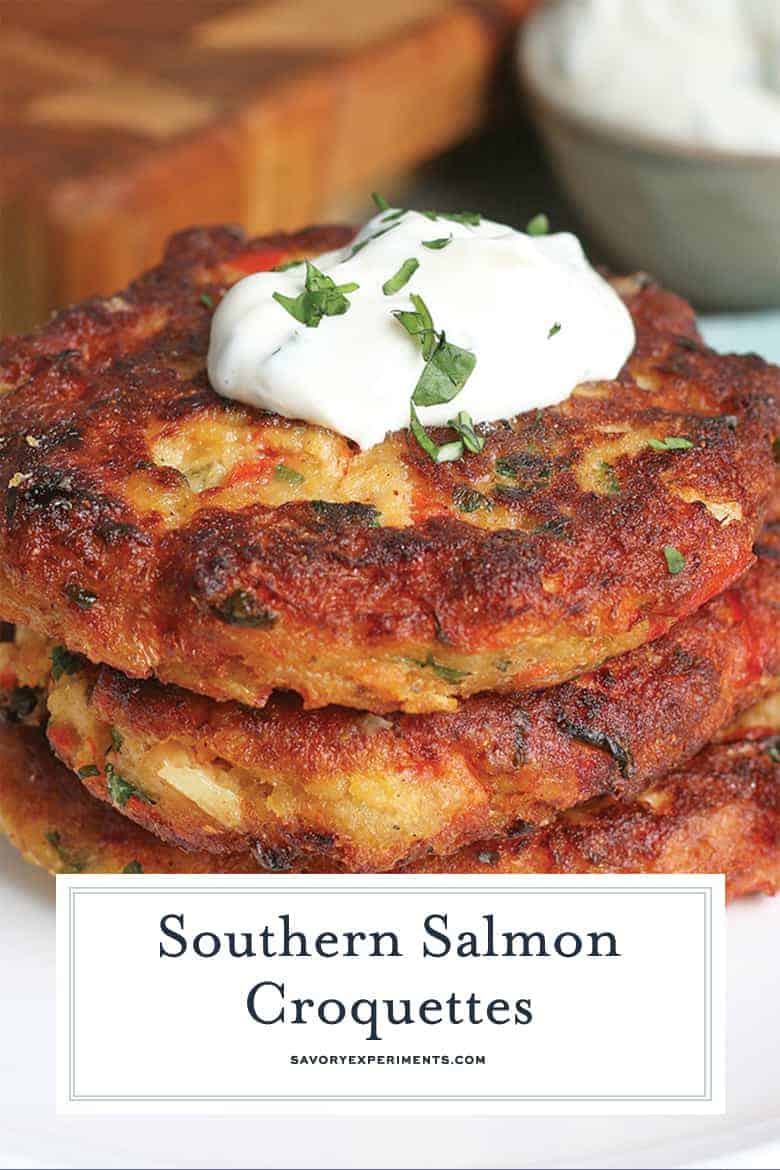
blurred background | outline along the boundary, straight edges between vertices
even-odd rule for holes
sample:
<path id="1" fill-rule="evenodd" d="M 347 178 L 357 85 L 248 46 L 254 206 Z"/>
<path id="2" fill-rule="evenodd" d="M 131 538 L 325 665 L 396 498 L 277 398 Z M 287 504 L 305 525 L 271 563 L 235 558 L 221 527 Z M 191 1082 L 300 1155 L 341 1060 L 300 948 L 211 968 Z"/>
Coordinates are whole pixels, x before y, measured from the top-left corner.
<path id="1" fill-rule="evenodd" d="M 519 227 L 543 210 L 554 228 L 577 230 L 594 260 L 650 271 L 706 309 L 757 308 L 780 304 L 780 0 L 321 0 L 2 0 L 0 158 L 0 329 L 5 332 L 30 328 L 56 307 L 92 294 L 111 292 L 158 259 L 168 234 L 194 223 L 237 221 L 254 233 L 296 228 L 313 221 L 366 218 L 374 187 L 394 203 L 474 209 Z"/>

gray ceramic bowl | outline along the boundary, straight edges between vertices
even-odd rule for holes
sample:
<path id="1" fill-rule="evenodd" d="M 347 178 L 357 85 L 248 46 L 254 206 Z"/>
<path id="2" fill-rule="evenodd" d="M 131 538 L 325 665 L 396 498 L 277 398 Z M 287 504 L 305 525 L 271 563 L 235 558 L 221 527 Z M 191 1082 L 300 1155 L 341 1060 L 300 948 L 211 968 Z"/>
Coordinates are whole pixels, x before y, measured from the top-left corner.
<path id="1" fill-rule="evenodd" d="M 703 309 L 741 309 L 780 305 L 780 156 L 739 154 L 724 150 L 690 149 L 613 128 L 561 107 L 539 83 L 539 64 L 534 52 L 533 17 L 519 47 L 518 62 L 522 82 L 557 176 L 590 231 L 612 261 L 623 270 L 644 269 Z"/>

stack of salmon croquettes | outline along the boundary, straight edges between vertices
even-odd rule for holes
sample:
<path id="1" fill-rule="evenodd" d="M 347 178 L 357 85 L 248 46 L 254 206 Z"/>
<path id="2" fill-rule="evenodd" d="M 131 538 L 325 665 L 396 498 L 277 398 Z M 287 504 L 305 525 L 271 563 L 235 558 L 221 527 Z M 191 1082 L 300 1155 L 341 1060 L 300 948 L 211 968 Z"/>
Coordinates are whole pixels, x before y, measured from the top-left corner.
<path id="1" fill-rule="evenodd" d="M 0 614 L 6 637 L 0 648 L 0 826 L 31 861 L 60 872 L 726 872 L 732 896 L 780 884 L 780 511 L 773 454 L 780 425 L 780 370 L 753 356 L 719 355 L 703 345 L 690 306 L 642 276 L 613 280 L 634 321 L 637 346 L 616 381 L 581 384 L 561 404 L 477 428 L 485 446 L 452 463 L 436 463 L 405 429 L 365 451 L 334 431 L 229 402 L 212 391 L 205 371 L 211 318 L 226 290 L 241 277 L 346 244 L 350 229 L 326 228 L 250 241 L 234 228 L 182 232 L 172 240 L 162 263 L 119 294 L 65 309 L 37 332 L 0 342 Z"/>

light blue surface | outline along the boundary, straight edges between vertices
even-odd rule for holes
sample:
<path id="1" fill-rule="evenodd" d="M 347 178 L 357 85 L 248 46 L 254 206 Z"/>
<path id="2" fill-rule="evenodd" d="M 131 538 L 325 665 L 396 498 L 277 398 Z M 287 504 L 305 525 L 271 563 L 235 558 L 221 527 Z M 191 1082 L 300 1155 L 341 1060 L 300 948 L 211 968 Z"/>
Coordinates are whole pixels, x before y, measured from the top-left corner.
<path id="1" fill-rule="evenodd" d="M 701 331 L 708 344 L 722 352 L 754 352 L 773 362 L 780 364 L 780 310 L 758 312 L 703 316 L 700 321 Z"/>

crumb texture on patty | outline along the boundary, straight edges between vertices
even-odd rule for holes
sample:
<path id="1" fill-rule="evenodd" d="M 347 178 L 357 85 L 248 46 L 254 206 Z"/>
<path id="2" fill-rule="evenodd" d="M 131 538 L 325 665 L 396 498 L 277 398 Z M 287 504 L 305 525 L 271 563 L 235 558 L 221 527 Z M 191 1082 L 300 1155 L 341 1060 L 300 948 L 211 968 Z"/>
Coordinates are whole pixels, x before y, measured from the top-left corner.
<path id="1" fill-rule="evenodd" d="M 725 872 L 729 897 L 759 892 L 774 893 L 780 884 L 780 743 L 777 724 L 752 732 L 758 736 L 706 749 L 688 766 L 629 802 L 604 797 L 556 819 L 547 828 L 523 830 L 467 848 L 442 861 L 434 858 L 409 868 L 414 872 L 584 873 L 619 872 L 658 873 Z M 0 728 L 0 828 L 28 860 L 53 872 L 116 873 L 250 873 L 262 870 L 258 858 L 246 853 L 222 857 L 204 852 L 188 852 L 166 844 L 102 802 L 93 799 L 66 768 L 53 757 L 40 730 L 1 723 Z"/>
<path id="2" fill-rule="evenodd" d="M 635 321 L 638 347 L 616 382 L 581 385 L 560 405 L 481 427 L 485 450 L 448 464 L 434 464 L 405 430 L 364 453 L 337 433 L 223 401 L 209 386 L 205 370 L 211 314 L 226 289 L 243 275 L 345 243 L 351 230 L 335 227 L 251 241 L 234 229 L 191 230 L 173 238 L 162 263 L 118 295 L 68 308 L 34 334 L 0 343 L 0 614 L 136 678 L 152 676 L 221 699 L 261 706 L 274 688 L 296 691 L 310 708 L 335 703 L 373 712 L 454 710 L 458 696 L 552 686 L 657 637 L 735 580 L 748 567 L 772 482 L 771 438 L 777 433 L 780 371 L 754 356 L 720 356 L 702 346 L 689 305 L 644 279 L 615 281 Z"/>
<path id="3" fill-rule="evenodd" d="M 226 854 L 254 848 L 272 868 L 288 869 L 317 860 L 357 870 L 383 870 L 430 854 L 442 855 L 518 824 L 543 824 L 560 811 L 600 795 L 632 796 L 694 755 L 748 705 L 780 689 L 780 529 L 770 522 L 761 537 L 758 562 L 738 583 L 674 626 L 668 634 L 568 683 L 533 693 L 471 697 L 452 713 L 372 715 L 337 706 L 306 712 L 294 695 L 275 694 L 263 709 L 218 702 L 171 685 L 134 679 L 53 648 L 25 630 L 0 651 L 10 710 L 22 714 L 39 687 L 47 691 L 49 741 L 55 751 L 92 793 L 171 842 L 187 848 Z"/>

